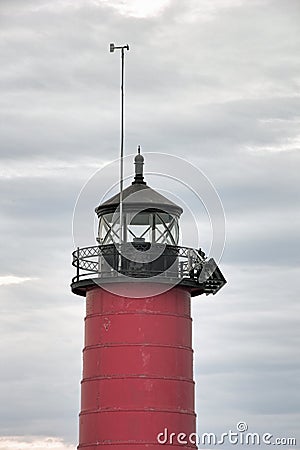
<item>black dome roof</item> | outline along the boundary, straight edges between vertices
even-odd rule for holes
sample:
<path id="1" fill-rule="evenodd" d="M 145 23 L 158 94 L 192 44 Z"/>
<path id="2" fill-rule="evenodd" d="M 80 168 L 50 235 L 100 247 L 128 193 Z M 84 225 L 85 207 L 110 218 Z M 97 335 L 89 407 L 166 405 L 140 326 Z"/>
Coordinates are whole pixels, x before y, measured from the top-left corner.
<path id="1" fill-rule="evenodd" d="M 126 188 L 123 192 L 123 211 L 146 210 L 152 210 L 150 211 L 158 210 L 179 216 L 183 213 L 183 209 L 156 191 L 145 184 L 135 183 Z M 120 192 L 108 200 L 98 206 L 95 210 L 98 216 L 116 211 L 120 204 Z"/>
<path id="2" fill-rule="evenodd" d="M 142 168 L 144 160 L 138 149 L 138 154 L 135 158 L 135 178 L 132 185 L 123 190 L 122 200 L 123 198 L 123 211 L 138 211 L 142 210 L 155 211 L 161 211 L 178 216 L 182 215 L 183 209 L 178 205 L 177 205 L 147 185 L 143 180 L 143 170 Z M 98 216 L 108 213 L 112 213 L 116 211 L 120 204 L 120 193 L 119 193 L 98 206 L 95 210 Z"/>

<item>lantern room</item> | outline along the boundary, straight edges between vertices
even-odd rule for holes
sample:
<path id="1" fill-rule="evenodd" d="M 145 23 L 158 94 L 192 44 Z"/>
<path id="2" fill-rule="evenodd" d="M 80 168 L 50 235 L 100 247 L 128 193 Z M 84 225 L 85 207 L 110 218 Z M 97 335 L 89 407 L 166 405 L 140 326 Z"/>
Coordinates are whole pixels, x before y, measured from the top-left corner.
<path id="1" fill-rule="evenodd" d="M 183 211 L 182 208 L 148 186 L 144 180 L 143 171 L 144 159 L 139 150 L 134 160 L 135 170 L 134 180 L 131 185 L 96 208 L 96 212 L 99 218 L 99 228 L 97 240 L 102 247 L 104 256 L 102 271 L 107 264 L 124 274 L 139 277 L 156 275 L 170 269 L 176 260 L 177 252 L 177 247 L 179 243 L 179 218 Z"/>
<path id="2" fill-rule="evenodd" d="M 171 245 L 175 246 L 179 244 L 179 218 L 183 211 L 181 207 L 172 202 L 162 195 L 148 186 L 144 180 L 143 171 L 144 159 L 139 150 L 134 160 L 135 168 L 135 176 L 132 184 L 123 191 L 122 196 L 122 207 L 121 204 L 121 195 L 119 193 L 96 208 L 96 212 L 99 218 L 99 231 L 97 240 L 100 245 L 116 244 L 121 242 L 126 243 L 130 242 L 134 244 L 146 243 Z M 122 215 L 122 225 L 120 219 L 120 215 Z"/>

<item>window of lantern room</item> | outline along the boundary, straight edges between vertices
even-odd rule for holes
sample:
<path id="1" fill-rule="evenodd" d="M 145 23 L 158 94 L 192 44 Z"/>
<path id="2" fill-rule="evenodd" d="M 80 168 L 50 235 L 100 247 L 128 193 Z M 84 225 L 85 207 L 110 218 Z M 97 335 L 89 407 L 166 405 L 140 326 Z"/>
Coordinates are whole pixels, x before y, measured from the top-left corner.
<path id="1" fill-rule="evenodd" d="M 163 211 L 150 212 L 146 210 L 136 213 L 131 212 L 126 214 L 126 220 L 127 240 L 134 242 L 149 242 L 173 245 L 177 245 L 179 238 L 179 229 L 177 217 Z"/>
<path id="2" fill-rule="evenodd" d="M 105 245 L 114 243 L 119 241 L 120 226 L 118 214 L 110 213 L 100 216 L 99 223 L 99 228 L 98 241 L 101 245 Z"/>
<path id="3" fill-rule="evenodd" d="M 123 215 L 123 240 L 126 242 L 147 242 L 172 245 L 178 245 L 179 237 L 179 229 L 178 218 L 166 212 L 158 210 L 153 212 L 145 210 L 138 212 L 125 212 Z M 100 216 L 99 227 L 99 235 L 98 242 L 103 245 L 119 242 L 120 225 L 119 220 L 119 215 L 111 213 Z"/>

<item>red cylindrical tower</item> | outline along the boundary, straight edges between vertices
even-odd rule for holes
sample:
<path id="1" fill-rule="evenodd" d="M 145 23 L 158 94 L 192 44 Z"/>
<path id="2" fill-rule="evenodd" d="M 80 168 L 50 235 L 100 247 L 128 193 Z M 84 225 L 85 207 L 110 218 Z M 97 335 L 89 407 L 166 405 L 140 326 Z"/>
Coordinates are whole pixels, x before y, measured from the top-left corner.
<path id="1" fill-rule="evenodd" d="M 122 209 L 123 233 L 122 242 L 118 242 L 120 223 L 118 214 L 120 197 L 116 196 L 96 208 L 99 219 L 98 246 L 79 249 L 73 253 L 77 274 L 72 283 L 73 293 L 86 296 L 85 343 L 83 354 L 83 376 L 81 388 L 81 403 L 79 449 L 94 450 L 114 449 L 119 450 L 156 450 L 163 444 L 167 450 L 179 446 L 183 448 L 196 448 L 194 398 L 192 333 L 192 323 L 190 309 L 191 296 L 214 293 L 221 288 L 226 281 L 212 259 L 208 263 L 201 252 L 178 246 L 178 219 L 183 210 L 147 186 L 143 179 L 143 158 L 139 155 L 135 158 L 136 172 L 134 182 L 123 193 L 124 204 Z"/>
<path id="2" fill-rule="evenodd" d="M 185 432 L 189 434 L 195 431 L 193 367 L 193 357 L 191 343 L 190 294 L 182 287 L 176 287 L 171 290 L 153 297 L 133 298 L 120 296 L 109 293 L 101 288 L 92 290 L 87 293 L 87 313 L 85 321 L 85 346 L 83 354 L 82 405 L 80 417 L 80 447 L 94 449 L 97 444 L 104 450 L 111 448 L 126 450 L 135 449 L 157 449 L 157 435 L 166 428 L 175 433 Z"/>

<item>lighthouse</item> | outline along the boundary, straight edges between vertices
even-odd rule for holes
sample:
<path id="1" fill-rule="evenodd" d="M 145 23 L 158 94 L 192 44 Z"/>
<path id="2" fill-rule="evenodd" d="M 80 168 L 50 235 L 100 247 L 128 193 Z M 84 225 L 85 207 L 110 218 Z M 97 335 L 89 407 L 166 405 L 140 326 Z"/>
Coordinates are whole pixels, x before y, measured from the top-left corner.
<path id="1" fill-rule="evenodd" d="M 205 295 L 216 294 L 226 281 L 215 261 L 207 258 L 202 250 L 179 246 L 180 218 L 184 212 L 182 208 L 149 186 L 144 176 L 144 158 L 139 149 L 134 159 L 132 182 L 121 192 L 95 207 L 99 225 L 96 245 L 76 249 L 73 253 L 73 262 L 76 272 L 71 285 L 72 293 L 86 298 L 85 337 L 83 353 L 83 373 L 81 385 L 81 409 L 79 421 L 79 450 L 157 450 L 163 446 L 168 450 L 180 447 L 188 449 L 197 448 L 194 397 L 191 298 Z"/>

